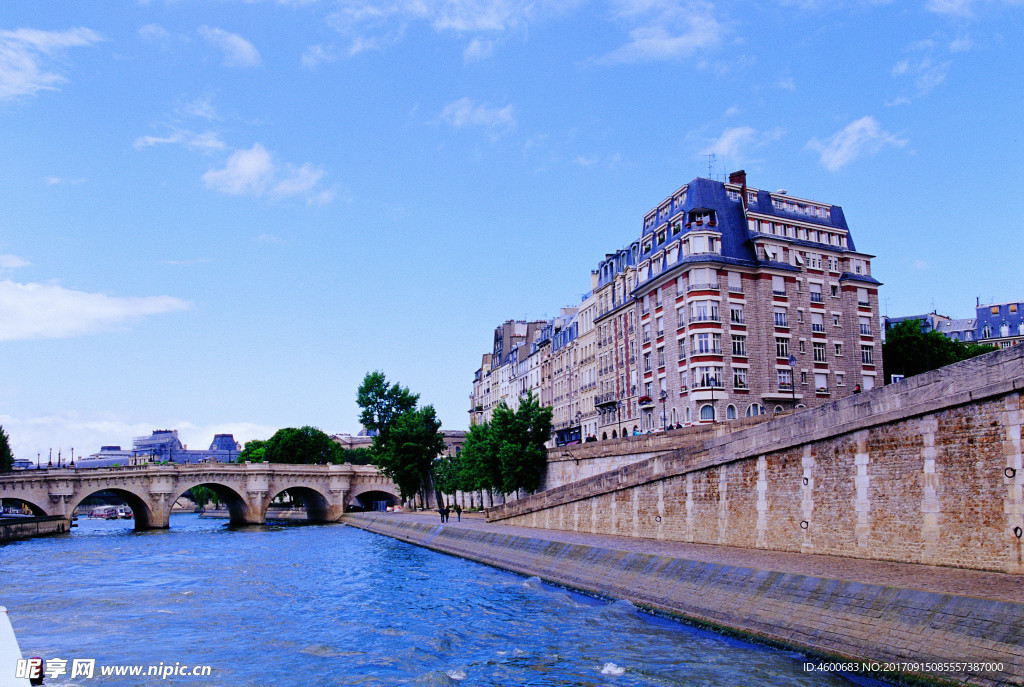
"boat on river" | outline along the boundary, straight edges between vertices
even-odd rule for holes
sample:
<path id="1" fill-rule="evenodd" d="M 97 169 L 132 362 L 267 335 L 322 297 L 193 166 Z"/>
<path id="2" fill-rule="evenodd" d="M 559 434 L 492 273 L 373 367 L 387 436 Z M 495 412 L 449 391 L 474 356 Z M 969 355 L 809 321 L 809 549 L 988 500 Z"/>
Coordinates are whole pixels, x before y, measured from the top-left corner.
<path id="1" fill-rule="evenodd" d="M 106 520 L 118 519 L 119 515 L 117 506 L 100 506 L 91 510 L 88 517 L 92 519 L 108 519 Z"/>

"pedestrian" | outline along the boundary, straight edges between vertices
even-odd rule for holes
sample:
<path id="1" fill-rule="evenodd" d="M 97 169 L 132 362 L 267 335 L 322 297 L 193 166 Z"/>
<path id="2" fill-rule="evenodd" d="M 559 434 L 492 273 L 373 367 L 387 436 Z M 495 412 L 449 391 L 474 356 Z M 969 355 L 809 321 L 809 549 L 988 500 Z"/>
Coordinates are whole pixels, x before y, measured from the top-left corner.
<path id="1" fill-rule="evenodd" d="M 461 520 L 461 514 L 462 510 L 461 506 L 457 503 L 454 504 L 454 509 L 456 513 L 457 517 L 457 521 L 460 522 Z"/>
<path id="2" fill-rule="evenodd" d="M 443 523 L 445 522 L 445 511 L 443 507 L 439 507 L 438 510 L 442 524 Z"/>
<path id="3" fill-rule="evenodd" d="M 443 511 L 444 521 L 448 522 L 450 518 L 450 510 L 452 510 L 448 507 L 445 507 Z"/>
<path id="4" fill-rule="evenodd" d="M 854 389 L 853 392 L 854 394 L 858 394 L 862 392 L 861 386 L 860 384 L 856 384 Z"/>

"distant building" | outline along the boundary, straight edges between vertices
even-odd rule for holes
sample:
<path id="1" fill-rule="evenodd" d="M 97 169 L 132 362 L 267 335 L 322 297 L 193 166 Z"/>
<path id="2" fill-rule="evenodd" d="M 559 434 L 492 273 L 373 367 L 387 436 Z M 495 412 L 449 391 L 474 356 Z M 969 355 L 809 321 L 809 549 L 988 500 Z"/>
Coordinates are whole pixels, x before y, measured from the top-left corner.
<path id="1" fill-rule="evenodd" d="M 975 335 L 977 343 L 991 345 L 1001 348 L 1024 344 L 1024 302 L 1009 302 L 994 304 L 980 305 L 976 306 L 976 316 Z"/>
<path id="2" fill-rule="evenodd" d="M 216 434 L 208 450 L 189 450 L 179 441 L 177 430 L 155 430 L 151 435 L 134 438 L 132 450 L 124 450 L 119 446 L 103 446 L 100 451 L 78 461 L 75 466 L 80 468 L 99 467 L 108 467 L 113 465 L 132 466 L 158 462 L 184 463 L 219 462 L 228 462 L 236 459 L 242 447 L 234 439 L 232 434 Z"/>

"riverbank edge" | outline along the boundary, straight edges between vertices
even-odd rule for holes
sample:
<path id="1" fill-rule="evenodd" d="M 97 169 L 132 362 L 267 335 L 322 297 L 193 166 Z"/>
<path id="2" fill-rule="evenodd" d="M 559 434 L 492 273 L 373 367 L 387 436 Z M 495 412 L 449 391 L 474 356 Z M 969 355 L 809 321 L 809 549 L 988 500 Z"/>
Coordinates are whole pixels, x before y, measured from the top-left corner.
<path id="1" fill-rule="evenodd" d="M 19 540 L 64 533 L 70 531 L 71 521 L 61 516 L 33 516 L 24 517 L 0 518 L 0 543 L 4 543 Z"/>
<path id="2" fill-rule="evenodd" d="M 958 673 L 956 678 L 932 672 L 908 670 L 879 670 L 872 675 L 909 684 L 949 685 L 1024 686 L 1024 604 L 877 585 L 641 553 L 545 538 L 543 529 L 530 536 L 507 533 L 498 525 L 492 531 L 414 521 L 395 514 L 364 513 L 344 515 L 344 524 L 421 546 L 601 597 L 628 600 L 640 608 L 729 634 L 808 654 L 827 661 L 888 664 L 966 661 L 1003 662 L 1004 671 Z"/>

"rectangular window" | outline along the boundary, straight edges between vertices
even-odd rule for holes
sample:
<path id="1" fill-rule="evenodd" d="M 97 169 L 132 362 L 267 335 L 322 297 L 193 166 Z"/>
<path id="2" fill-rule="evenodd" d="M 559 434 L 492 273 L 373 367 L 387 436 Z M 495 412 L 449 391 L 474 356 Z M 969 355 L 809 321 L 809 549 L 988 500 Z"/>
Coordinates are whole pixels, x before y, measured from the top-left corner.
<path id="1" fill-rule="evenodd" d="M 711 344 L 710 335 L 706 333 L 694 334 L 692 340 L 692 349 L 694 354 L 709 353 L 711 352 Z"/>
<path id="2" fill-rule="evenodd" d="M 840 343 L 835 343 L 834 346 L 835 355 L 841 357 L 842 355 L 842 344 Z"/>
<path id="3" fill-rule="evenodd" d="M 747 368 L 733 368 L 733 387 L 736 389 L 744 389 L 748 388 L 747 381 Z"/>
<path id="4" fill-rule="evenodd" d="M 815 388 L 816 392 L 821 393 L 826 393 L 828 390 L 828 375 L 824 373 L 815 373 Z"/>
<path id="5" fill-rule="evenodd" d="M 836 373 L 835 376 L 837 386 L 844 386 L 844 382 L 845 378 L 844 373 Z"/>
<path id="6" fill-rule="evenodd" d="M 813 358 L 815 362 L 825 362 L 825 342 L 813 342 Z"/>
<path id="7" fill-rule="evenodd" d="M 862 364 L 869 365 L 873 365 L 873 346 L 867 345 L 861 345 L 862 360 Z"/>
<path id="8" fill-rule="evenodd" d="M 857 291 L 858 301 L 858 305 L 866 306 L 870 304 L 869 299 L 868 293 L 868 289 L 864 288 L 858 288 Z"/>
<path id="9" fill-rule="evenodd" d="M 870 317 L 859 317 L 859 326 L 860 334 L 865 335 L 871 335 Z"/>
<path id="10" fill-rule="evenodd" d="M 745 346 L 746 336 L 740 335 L 732 335 L 732 356 L 746 356 L 746 350 Z"/>
<path id="11" fill-rule="evenodd" d="M 780 308 L 776 308 L 774 311 L 774 323 L 776 327 L 788 327 L 787 312 L 784 308 Z"/>
<path id="12" fill-rule="evenodd" d="M 839 327 L 840 325 L 841 320 L 840 319 L 840 315 L 836 313 L 833 313 L 832 318 L 834 328 L 835 327 Z"/>
<path id="13" fill-rule="evenodd" d="M 657 355 L 658 363 L 659 367 L 665 367 L 665 351 L 664 347 L 659 347 L 657 350 Z"/>
<path id="14" fill-rule="evenodd" d="M 647 343 L 650 341 L 651 329 L 649 322 L 643 325 L 643 342 Z"/>
<path id="15" fill-rule="evenodd" d="M 742 277 L 740 273 L 736 272 L 728 272 L 728 287 L 730 292 L 742 292 Z"/>
<path id="16" fill-rule="evenodd" d="M 777 375 L 778 385 L 780 390 L 791 390 L 793 381 L 792 370 L 788 369 L 777 369 Z"/>
<path id="17" fill-rule="evenodd" d="M 814 303 L 823 303 L 822 289 L 822 285 L 817 283 L 809 283 L 810 301 Z"/>
<path id="18" fill-rule="evenodd" d="M 788 359 L 789 353 L 789 339 L 785 338 L 776 338 L 776 354 L 777 358 Z"/>
<path id="19" fill-rule="evenodd" d="M 744 323 L 744 313 L 742 305 L 734 304 L 730 304 L 730 322 L 738 324 Z"/>
<path id="20" fill-rule="evenodd" d="M 862 375 L 862 391 L 868 391 L 874 387 L 875 377 L 868 375 Z"/>
<path id="21" fill-rule="evenodd" d="M 644 367 L 645 371 L 651 371 L 652 367 L 651 366 L 651 353 L 646 351 L 643 356 Z"/>
<path id="22" fill-rule="evenodd" d="M 785 282 L 785 278 L 782 276 L 774 275 L 772 278 L 772 284 L 773 294 L 778 295 L 786 295 Z"/>
<path id="23" fill-rule="evenodd" d="M 682 369 L 679 373 L 679 382 L 681 390 L 687 390 L 687 371 Z"/>
<path id="24" fill-rule="evenodd" d="M 825 329 L 824 322 L 824 316 L 820 313 L 812 313 L 812 332 L 817 333 L 824 333 Z"/>
<path id="25" fill-rule="evenodd" d="M 831 292 L 831 296 L 835 298 L 840 297 L 840 290 L 838 284 L 830 284 Z"/>
<path id="26" fill-rule="evenodd" d="M 805 347 L 805 340 L 801 339 L 798 344 L 798 349 L 800 354 L 804 354 L 806 352 Z"/>
<path id="27" fill-rule="evenodd" d="M 657 332 L 659 337 L 664 336 L 664 324 L 663 317 L 656 317 Z"/>

